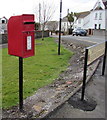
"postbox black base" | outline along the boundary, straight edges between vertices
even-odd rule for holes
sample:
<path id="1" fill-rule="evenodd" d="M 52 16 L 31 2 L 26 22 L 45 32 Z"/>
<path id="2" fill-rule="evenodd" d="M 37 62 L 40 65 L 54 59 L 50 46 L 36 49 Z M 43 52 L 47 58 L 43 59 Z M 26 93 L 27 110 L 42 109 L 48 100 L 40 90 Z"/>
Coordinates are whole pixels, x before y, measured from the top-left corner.
<path id="1" fill-rule="evenodd" d="M 86 98 L 86 100 L 84 99 L 85 100 L 81 100 L 79 96 L 74 96 L 70 98 L 68 102 L 68 103 L 74 107 L 74 108 L 83 110 L 84 111 L 93 111 L 96 107 L 97 105 L 96 101 L 95 101 L 91 98 Z"/>

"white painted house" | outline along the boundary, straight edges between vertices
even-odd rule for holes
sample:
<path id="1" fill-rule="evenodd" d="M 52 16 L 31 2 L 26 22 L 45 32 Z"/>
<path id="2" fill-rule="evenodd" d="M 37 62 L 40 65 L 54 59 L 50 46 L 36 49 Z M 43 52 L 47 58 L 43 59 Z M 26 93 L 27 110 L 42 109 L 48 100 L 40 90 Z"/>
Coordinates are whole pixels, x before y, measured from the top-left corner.
<path id="1" fill-rule="evenodd" d="M 0 17 L 0 34 L 4 34 L 7 30 L 7 23 L 8 21 L 6 17 L 2 17 L 1 19 Z"/>
<path id="2" fill-rule="evenodd" d="M 89 34 L 93 34 L 93 30 L 104 30 L 106 29 L 107 17 L 107 0 L 98 0 L 91 11 L 83 12 L 81 12 L 77 20 L 75 19 L 74 29 L 80 28 L 85 29 L 89 31 Z"/>
<path id="3" fill-rule="evenodd" d="M 90 15 L 90 28 L 93 29 L 105 29 L 106 17 L 105 19 L 106 14 L 107 4 L 107 0 L 98 0 L 94 7 L 93 8 Z"/>
<path id="4" fill-rule="evenodd" d="M 74 17 L 74 20 L 73 29 L 81 28 L 82 29 L 86 29 L 91 36 L 93 33 L 93 31 L 98 30 L 102 31 L 106 29 L 107 27 L 107 0 L 97 0 L 96 4 L 92 6 L 95 6 L 91 9 L 93 10 L 78 13 L 78 16 Z M 68 32 L 68 30 L 70 27 L 70 25 L 68 21 L 67 17 L 65 17 L 62 19 L 61 26 L 61 31 L 66 32 Z M 58 26 L 56 30 L 58 31 L 59 29 L 59 23 L 58 21 Z"/>
<path id="5" fill-rule="evenodd" d="M 90 20 L 90 11 L 84 11 L 86 12 L 82 12 L 78 13 L 78 17 L 75 17 L 74 21 L 75 20 L 73 28 L 75 29 L 79 28 L 84 29 L 88 29 L 89 28 Z"/>

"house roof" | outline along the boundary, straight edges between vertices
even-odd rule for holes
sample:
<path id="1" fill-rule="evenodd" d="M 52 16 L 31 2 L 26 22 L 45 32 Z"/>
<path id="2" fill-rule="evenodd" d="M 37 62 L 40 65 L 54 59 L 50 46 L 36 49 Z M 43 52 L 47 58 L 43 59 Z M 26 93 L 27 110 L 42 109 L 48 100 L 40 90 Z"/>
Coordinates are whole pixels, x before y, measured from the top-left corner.
<path id="1" fill-rule="evenodd" d="M 62 22 L 68 22 L 68 18 L 66 17 L 65 16 L 62 20 Z"/>
<path id="2" fill-rule="evenodd" d="M 98 8 L 97 6 L 95 10 L 103 10 L 103 8 L 98 6 Z"/>
<path id="3" fill-rule="evenodd" d="M 48 25 L 53 24 L 58 22 L 56 21 L 48 21 L 47 24 Z"/>
<path id="4" fill-rule="evenodd" d="M 90 13 L 90 11 L 87 11 L 83 12 L 77 13 L 76 17 L 81 18 L 83 18 L 89 15 Z"/>
<path id="5" fill-rule="evenodd" d="M 8 20 L 4 15 L 1 19 L 0 17 L 0 20 L 5 19 L 7 24 Z"/>

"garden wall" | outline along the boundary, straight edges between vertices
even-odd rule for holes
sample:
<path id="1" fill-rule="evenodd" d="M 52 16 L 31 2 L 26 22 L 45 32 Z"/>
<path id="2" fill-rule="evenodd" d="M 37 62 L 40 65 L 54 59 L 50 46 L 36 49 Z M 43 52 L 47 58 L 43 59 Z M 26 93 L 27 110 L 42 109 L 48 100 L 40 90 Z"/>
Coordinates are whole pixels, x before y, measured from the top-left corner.
<path id="1" fill-rule="evenodd" d="M 0 44 L 3 44 L 8 42 L 7 38 L 7 34 L 0 34 Z"/>

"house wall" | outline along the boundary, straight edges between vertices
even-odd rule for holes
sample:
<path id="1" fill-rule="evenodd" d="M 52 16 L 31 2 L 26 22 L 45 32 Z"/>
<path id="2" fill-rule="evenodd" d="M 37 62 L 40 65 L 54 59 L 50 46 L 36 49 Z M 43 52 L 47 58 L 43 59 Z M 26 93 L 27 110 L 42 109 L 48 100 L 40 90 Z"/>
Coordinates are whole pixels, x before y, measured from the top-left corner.
<path id="1" fill-rule="evenodd" d="M 61 31 L 66 32 L 67 32 L 67 31 L 70 27 L 70 26 L 69 22 L 62 22 L 61 25 Z"/>
<path id="2" fill-rule="evenodd" d="M 5 18 L 1 18 L 0 21 L 0 34 L 4 34 L 5 32 L 6 30 L 7 32 L 7 20 Z M 4 23 L 1 22 L 4 21 Z"/>
<path id="3" fill-rule="evenodd" d="M 90 14 L 88 15 L 84 18 L 83 19 L 83 29 L 90 29 L 90 22 L 91 24 L 90 19 Z"/>
<path id="4" fill-rule="evenodd" d="M 79 28 L 83 28 L 84 20 L 83 18 L 79 18 L 79 19 L 75 21 L 74 28 L 75 29 Z"/>
<path id="5" fill-rule="evenodd" d="M 95 29 L 95 23 L 97 25 L 96 29 L 99 29 L 99 25 L 100 24 L 101 24 L 101 28 L 100 29 L 106 29 L 105 28 L 105 10 L 94 10 L 96 11 L 92 11 L 90 15 L 90 27 L 91 29 Z M 100 13 L 102 13 L 102 19 L 99 19 Z M 97 15 L 97 19 L 95 19 L 95 16 L 96 12 L 98 16 Z"/>

